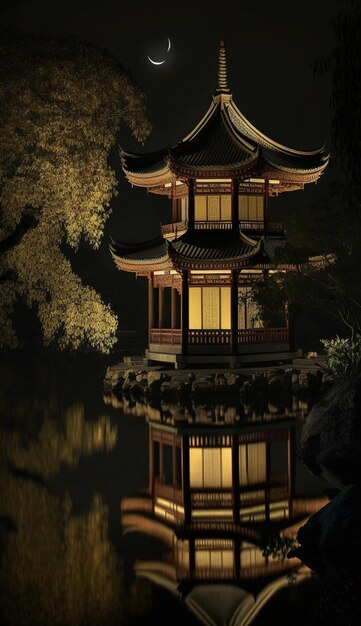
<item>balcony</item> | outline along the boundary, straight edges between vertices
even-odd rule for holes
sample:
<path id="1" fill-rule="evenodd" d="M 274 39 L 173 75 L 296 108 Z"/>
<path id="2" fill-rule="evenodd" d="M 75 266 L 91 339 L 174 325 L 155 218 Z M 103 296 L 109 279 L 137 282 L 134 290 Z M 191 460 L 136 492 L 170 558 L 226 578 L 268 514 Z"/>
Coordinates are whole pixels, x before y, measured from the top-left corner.
<path id="1" fill-rule="evenodd" d="M 264 221 L 239 220 L 239 229 L 257 235 L 258 233 L 283 234 L 285 233 L 285 222 L 268 222 L 265 228 Z M 232 221 L 208 220 L 210 221 L 196 221 L 194 224 L 194 229 L 198 231 L 220 230 L 224 231 L 228 231 L 232 229 Z M 169 239 L 173 239 L 183 234 L 188 228 L 188 221 L 183 221 L 170 224 L 161 225 L 161 231 L 162 235 Z"/>
<path id="2" fill-rule="evenodd" d="M 238 345 L 277 344 L 289 343 L 289 333 L 288 328 L 257 328 L 253 329 L 238 329 Z M 214 330 L 200 330 L 190 329 L 188 332 L 188 341 L 189 345 L 208 346 L 230 346 L 231 342 L 231 330 L 216 329 Z M 152 328 L 150 332 L 150 343 L 156 344 L 181 346 L 181 329 L 156 329 Z"/>

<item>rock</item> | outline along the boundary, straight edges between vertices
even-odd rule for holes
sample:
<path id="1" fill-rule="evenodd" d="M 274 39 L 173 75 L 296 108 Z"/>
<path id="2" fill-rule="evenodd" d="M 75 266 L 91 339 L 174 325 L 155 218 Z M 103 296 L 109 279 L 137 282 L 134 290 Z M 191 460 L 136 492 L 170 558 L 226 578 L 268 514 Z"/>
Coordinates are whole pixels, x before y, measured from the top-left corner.
<path id="1" fill-rule="evenodd" d="M 320 401 L 314 404 L 308 416 L 304 425 L 300 443 L 300 456 L 303 461 L 313 473 L 321 476 L 338 487 L 343 487 L 352 483 L 361 482 L 361 374 L 359 374 L 334 384 L 323 392 Z"/>
<path id="2" fill-rule="evenodd" d="M 269 392 L 279 392 L 283 391 L 282 379 L 281 375 L 278 374 L 268 379 L 268 388 Z"/>
<path id="3" fill-rule="evenodd" d="M 321 386 L 322 380 L 322 373 L 320 378 L 319 373 L 307 372 L 301 372 L 299 376 L 298 382 L 301 387 L 306 390 L 310 392 L 314 392 L 319 390 Z"/>
<path id="4" fill-rule="evenodd" d="M 297 537 L 300 546 L 289 553 L 289 557 L 297 556 L 309 567 L 321 575 L 331 576 L 342 583 L 346 580 L 360 579 L 359 561 L 361 554 L 361 485 L 353 485 L 344 489 L 319 511 L 310 517 L 306 524 L 299 529 Z"/>
<path id="5" fill-rule="evenodd" d="M 161 394 L 162 383 L 170 381 L 172 378 L 171 376 L 163 372 L 159 371 L 150 371 L 147 376 L 148 386 L 148 391 L 151 396 L 157 396 Z"/>
<path id="6" fill-rule="evenodd" d="M 214 390 L 214 386 L 213 381 L 211 377 L 206 377 L 204 378 L 200 378 L 193 381 L 191 391 L 196 395 L 205 394 L 205 393 L 209 394 L 213 394 Z"/>
<path id="7" fill-rule="evenodd" d="M 117 398 L 120 398 L 122 394 L 124 382 L 125 381 L 124 377 L 120 377 L 118 381 L 113 387 L 111 391 Z"/>
<path id="8" fill-rule="evenodd" d="M 140 370 L 136 375 L 136 379 L 138 382 L 144 380 L 148 383 L 147 376 L 148 372 L 145 370 Z"/>

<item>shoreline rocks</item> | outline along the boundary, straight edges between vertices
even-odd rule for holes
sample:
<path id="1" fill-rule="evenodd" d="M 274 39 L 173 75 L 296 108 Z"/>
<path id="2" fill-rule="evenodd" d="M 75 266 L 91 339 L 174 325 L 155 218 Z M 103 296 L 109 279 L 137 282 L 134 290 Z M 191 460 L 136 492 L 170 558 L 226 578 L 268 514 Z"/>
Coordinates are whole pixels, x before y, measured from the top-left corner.
<path id="1" fill-rule="evenodd" d="M 222 396 L 240 396 L 245 399 L 250 398 L 281 394 L 306 395 L 319 393 L 323 383 L 323 375 L 321 370 L 314 372 L 304 371 L 294 368 L 283 369 L 279 368 L 270 369 L 252 373 L 244 373 L 235 371 L 221 370 L 204 375 L 196 371 L 164 371 L 160 369 L 126 369 L 120 364 L 108 367 L 104 381 L 104 393 L 113 394 L 120 398 L 124 396 L 138 400 L 142 398 L 146 400 L 157 398 L 162 399 L 175 400 L 186 397 L 199 398 L 206 398 Z"/>

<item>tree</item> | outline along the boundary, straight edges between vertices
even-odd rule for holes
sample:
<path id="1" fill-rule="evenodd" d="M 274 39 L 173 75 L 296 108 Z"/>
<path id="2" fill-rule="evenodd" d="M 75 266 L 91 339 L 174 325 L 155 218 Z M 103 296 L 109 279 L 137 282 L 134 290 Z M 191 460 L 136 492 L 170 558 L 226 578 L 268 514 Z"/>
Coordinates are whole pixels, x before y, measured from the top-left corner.
<path id="1" fill-rule="evenodd" d="M 315 62 L 315 70 L 318 75 L 329 74 L 331 78 L 331 92 L 330 105 L 333 115 L 331 134 L 332 143 L 331 152 L 333 161 L 339 168 L 332 173 L 338 177 L 338 182 L 332 182 L 326 195 L 300 215 L 296 215 L 290 225 L 287 245 L 279 252 L 278 261 L 298 263 L 298 271 L 287 275 L 279 273 L 269 284 L 265 283 L 254 289 L 253 297 L 267 320 L 269 316 L 266 304 L 268 295 L 274 299 L 277 292 L 278 303 L 289 301 L 289 314 L 298 314 L 305 302 L 318 304 L 325 308 L 341 322 L 352 339 L 361 331 L 361 281 L 359 269 L 361 265 L 361 165 L 360 147 L 361 143 L 361 84 L 359 78 L 361 71 L 361 10 L 358 2 L 350 0 L 347 7 L 338 13 L 334 21 L 336 45 L 326 58 Z M 321 270 L 315 271 L 304 261 L 313 256 L 321 257 L 324 262 Z M 329 262 L 329 254 L 335 254 L 336 263 Z"/>
<path id="2" fill-rule="evenodd" d="M 12 320 L 15 305 L 19 298 L 36 309 L 46 344 L 56 340 L 61 348 L 69 347 L 75 349 L 85 345 L 107 353 L 115 342 L 117 320 L 109 305 L 104 304 L 94 289 L 83 284 L 80 277 L 75 274 L 66 253 L 69 247 L 76 250 L 82 238 L 95 249 L 99 246 L 112 197 L 117 193 L 116 177 L 108 162 L 108 153 L 115 142 L 121 121 L 125 122 L 137 140 L 143 141 L 151 130 L 145 114 L 145 97 L 122 66 L 108 53 L 89 44 L 70 39 L 56 39 L 47 35 L 30 35 L 17 32 L 6 32 L 0 37 L 0 125 L 2 138 L 0 148 L 0 346 L 17 346 L 16 332 Z"/>

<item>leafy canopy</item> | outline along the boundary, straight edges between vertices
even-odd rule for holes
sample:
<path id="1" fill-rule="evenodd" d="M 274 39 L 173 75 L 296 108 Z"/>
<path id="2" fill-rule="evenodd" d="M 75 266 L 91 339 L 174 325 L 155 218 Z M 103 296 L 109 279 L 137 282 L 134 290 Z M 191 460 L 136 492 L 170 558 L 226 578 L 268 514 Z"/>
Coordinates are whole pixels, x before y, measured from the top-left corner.
<path id="1" fill-rule="evenodd" d="M 61 348 L 78 348 L 86 344 L 98 350 L 108 352 L 114 343 L 118 319 L 92 288 L 83 284 L 80 277 L 75 274 L 65 252 L 66 244 L 76 250 L 82 237 L 95 249 L 99 246 L 112 197 L 117 193 L 116 177 L 107 160 L 110 148 L 114 145 L 121 121 L 125 122 L 137 140 L 143 141 L 151 130 L 145 114 L 145 97 L 122 66 L 108 53 L 89 44 L 69 39 L 58 39 L 45 35 L 31 35 L 9 32 L 0 37 L 0 124 L 2 140 L 0 146 L 0 278 L 1 285 L 0 306 L 0 346 L 15 345 L 17 340 L 12 318 L 15 303 L 20 297 L 37 309 L 45 343 L 57 340 Z"/>

